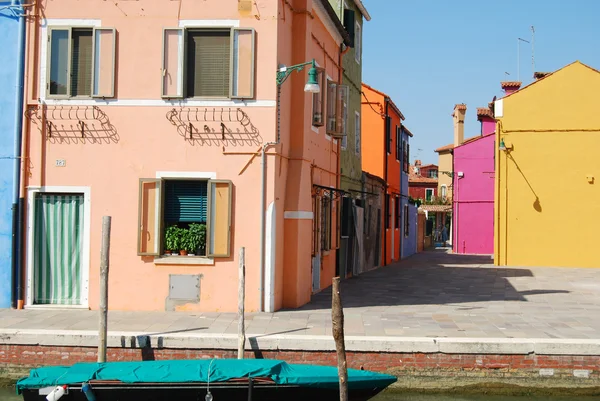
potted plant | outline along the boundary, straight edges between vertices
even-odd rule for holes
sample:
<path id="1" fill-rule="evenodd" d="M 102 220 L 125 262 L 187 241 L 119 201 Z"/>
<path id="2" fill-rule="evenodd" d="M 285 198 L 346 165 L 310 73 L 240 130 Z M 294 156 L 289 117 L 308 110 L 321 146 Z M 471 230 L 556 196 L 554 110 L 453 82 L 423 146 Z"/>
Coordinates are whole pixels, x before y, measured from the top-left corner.
<path id="1" fill-rule="evenodd" d="M 175 225 L 171 225 L 166 229 L 165 234 L 165 242 L 166 254 L 175 254 L 179 251 L 181 242 L 180 229 Z"/>
<path id="2" fill-rule="evenodd" d="M 189 229 L 179 228 L 179 235 L 180 241 L 179 254 L 185 257 L 188 253 L 189 247 Z"/>
<path id="3" fill-rule="evenodd" d="M 204 254 L 204 251 L 206 239 L 206 226 L 203 224 L 191 223 L 189 226 L 187 243 L 188 247 L 188 255 L 192 256 L 199 252 L 200 254 Z"/>

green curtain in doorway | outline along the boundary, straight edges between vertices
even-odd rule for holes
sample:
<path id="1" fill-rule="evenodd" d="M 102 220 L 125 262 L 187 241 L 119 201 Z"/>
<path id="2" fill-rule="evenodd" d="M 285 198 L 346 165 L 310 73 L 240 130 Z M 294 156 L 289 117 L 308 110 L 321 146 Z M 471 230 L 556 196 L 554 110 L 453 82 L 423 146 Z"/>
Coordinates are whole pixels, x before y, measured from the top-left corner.
<path id="1" fill-rule="evenodd" d="M 84 197 L 80 194 L 41 194 L 35 198 L 34 245 L 34 304 L 43 304 L 76 305 L 81 304 L 81 257 L 83 241 L 83 225 Z"/>

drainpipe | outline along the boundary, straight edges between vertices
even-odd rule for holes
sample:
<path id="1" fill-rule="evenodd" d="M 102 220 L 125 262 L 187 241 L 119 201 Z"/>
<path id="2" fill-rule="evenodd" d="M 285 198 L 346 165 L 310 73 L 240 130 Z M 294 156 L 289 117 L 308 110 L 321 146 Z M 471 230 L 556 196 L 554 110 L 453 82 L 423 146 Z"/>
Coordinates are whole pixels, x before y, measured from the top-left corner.
<path id="1" fill-rule="evenodd" d="M 384 256 L 383 261 L 383 266 L 387 266 L 387 230 L 385 227 L 387 221 L 389 225 L 389 202 L 387 197 L 388 191 L 388 157 L 387 148 L 389 139 L 389 135 L 391 135 L 390 129 L 388 129 L 388 113 L 389 100 L 386 96 L 385 101 L 385 123 L 384 127 L 385 135 L 384 141 L 385 141 L 383 149 L 384 155 L 384 179 L 385 183 L 384 192 L 384 214 L 385 212 L 384 221 L 384 234 L 383 243 L 384 247 L 383 252 Z M 390 122 L 389 127 L 392 127 Z"/>
<path id="2" fill-rule="evenodd" d="M 266 229 L 265 225 L 266 215 L 266 195 L 265 191 L 266 187 L 266 151 L 268 147 L 278 145 L 280 141 L 280 118 L 281 114 L 280 109 L 280 104 L 281 88 L 278 84 L 277 89 L 277 95 L 276 104 L 277 109 L 276 142 L 268 142 L 263 145 L 261 149 L 261 191 L 260 214 L 260 236 L 259 269 L 260 273 L 259 278 L 259 312 L 264 312 L 265 278 L 265 245 Z"/>
<path id="3" fill-rule="evenodd" d="M 20 0 L 11 0 L 11 7 L 20 8 L 17 12 L 19 17 L 19 21 L 17 41 L 18 46 L 17 71 L 15 86 L 14 142 L 13 153 L 13 182 L 12 195 L 13 199 L 12 208 L 12 230 L 11 245 L 12 247 L 11 258 L 13 292 L 12 297 L 12 308 L 20 306 L 18 301 L 23 299 L 21 291 L 22 286 L 21 277 L 22 252 L 20 252 L 21 246 L 23 219 L 23 208 L 24 200 L 19 198 L 19 194 L 21 174 L 20 174 L 22 131 L 23 103 L 24 70 L 25 48 L 25 10 L 21 5 Z"/>

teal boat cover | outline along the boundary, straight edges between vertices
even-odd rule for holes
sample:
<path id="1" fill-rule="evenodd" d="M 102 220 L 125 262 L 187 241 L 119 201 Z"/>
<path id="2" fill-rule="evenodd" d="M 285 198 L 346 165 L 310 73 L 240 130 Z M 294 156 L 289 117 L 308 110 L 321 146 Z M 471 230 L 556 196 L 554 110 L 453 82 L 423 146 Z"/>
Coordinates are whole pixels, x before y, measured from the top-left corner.
<path id="1" fill-rule="evenodd" d="M 78 363 L 71 366 L 63 366 L 43 367 L 31 370 L 29 377 L 21 378 L 17 383 L 17 394 L 26 389 L 35 389 L 52 386 L 77 384 L 97 380 L 117 380 L 123 383 L 193 383 L 222 382 L 240 378 L 271 378 L 276 384 L 323 388 L 336 388 L 339 384 L 337 367 L 299 364 L 289 364 L 282 361 L 262 359 L 213 359 L 211 360 L 181 360 L 130 362 Z M 362 370 L 348 369 L 348 389 L 384 388 L 398 380 L 395 376 Z"/>

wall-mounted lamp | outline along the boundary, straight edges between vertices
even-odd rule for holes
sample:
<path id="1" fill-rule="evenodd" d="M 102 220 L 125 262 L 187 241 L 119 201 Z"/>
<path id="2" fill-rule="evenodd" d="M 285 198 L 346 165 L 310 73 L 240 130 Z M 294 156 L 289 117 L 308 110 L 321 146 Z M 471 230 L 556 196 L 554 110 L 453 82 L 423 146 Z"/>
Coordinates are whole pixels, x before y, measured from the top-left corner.
<path id="1" fill-rule="evenodd" d="M 502 138 L 499 144 L 499 150 L 502 151 L 512 150 L 513 148 L 511 144 L 505 144 L 505 143 L 503 139 Z"/>
<path id="2" fill-rule="evenodd" d="M 312 61 L 299 64 L 287 67 L 285 66 L 281 67 L 277 72 L 277 85 L 281 86 L 293 71 L 302 71 L 306 65 L 312 65 L 308 73 L 308 80 L 304 87 L 304 91 L 310 93 L 320 93 L 320 87 L 318 81 L 318 72 L 316 68 L 316 63 L 314 59 Z"/>
<path id="3" fill-rule="evenodd" d="M 457 176 L 460 178 L 464 177 L 464 172 L 461 171 L 457 173 Z"/>

